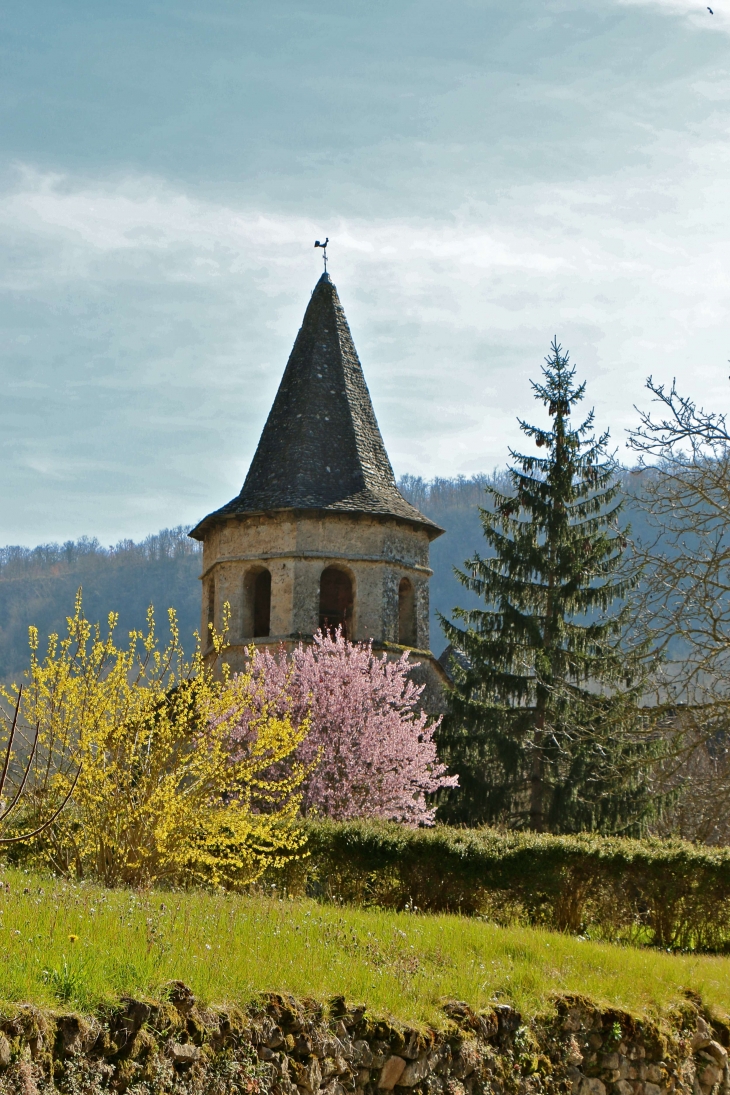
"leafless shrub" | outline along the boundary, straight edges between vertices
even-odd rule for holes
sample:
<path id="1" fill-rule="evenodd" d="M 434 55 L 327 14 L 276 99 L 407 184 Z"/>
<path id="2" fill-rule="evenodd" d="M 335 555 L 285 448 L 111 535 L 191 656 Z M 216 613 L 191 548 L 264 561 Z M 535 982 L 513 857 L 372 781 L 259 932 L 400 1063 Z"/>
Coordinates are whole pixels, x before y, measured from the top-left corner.
<path id="1" fill-rule="evenodd" d="M 647 384 L 659 413 L 640 412 L 640 426 L 630 434 L 630 445 L 639 455 L 642 494 L 652 532 L 647 542 L 634 545 L 637 558 L 645 567 L 645 581 L 636 616 L 637 624 L 662 656 L 662 671 L 656 677 L 654 702 L 666 709 L 665 732 L 671 743 L 662 771 L 663 788 L 675 791 L 675 807 L 663 818 L 662 829 L 702 842 L 730 843 L 730 432 L 725 415 L 698 408 L 693 401 L 679 394 L 674 381 L 669 389 L 648 379 Z"/>

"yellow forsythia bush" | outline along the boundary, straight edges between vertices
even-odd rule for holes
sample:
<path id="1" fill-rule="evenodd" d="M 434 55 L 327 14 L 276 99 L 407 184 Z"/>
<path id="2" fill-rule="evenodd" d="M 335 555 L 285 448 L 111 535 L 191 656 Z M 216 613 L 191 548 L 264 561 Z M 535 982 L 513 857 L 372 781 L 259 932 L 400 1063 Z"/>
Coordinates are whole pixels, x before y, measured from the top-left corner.
<path id="1" fill-rule="evenodd" d="M 83 618 L 80 592 L 65 637 L 51 636 L 45 657 L 38 657 L 38 634 L 31 628 L 31 660 L 20 704 L 26 727 L 38 728 L 44 756 L 64 755 L 68 763 L 36 780 L 36 808 L 39 812 L 66 792 L 79 764 L 81 769 L 70 804 L 38 840 L 37 850 L 55 870 L 78 877 L 94 877 L 109 885 L 131 885 L 204 883 L 229 887 L 253 882 L 264 870 L 294 857 L 305 841 L 298 823 L 299 788 L 309 770 L 289 760 L 285 774 L 277 774 L 279 763 L 292 754 L 307 733 L 306 723 L 298 728 L 263 705 L 247 742 L 232 754 L 227 739 L 238 708 L 237 692 L 249 686 L 244 678 L 215 677 L 202 657 L 199 645 L 190 663 L 185 662 L 174 612 L 169 612 L 170 640 L 162 649 L 156 635 L 153 609 L 148 612 L 146 632 L 130 632 L 126 646 L 116 645 L 117 617 L 111 613 L 106 634 Z M 213 635 L 218 656 L 224 651 L 224 636 Z M 4 691 L 4 700 L 15 703 L 17 688 Z"/>

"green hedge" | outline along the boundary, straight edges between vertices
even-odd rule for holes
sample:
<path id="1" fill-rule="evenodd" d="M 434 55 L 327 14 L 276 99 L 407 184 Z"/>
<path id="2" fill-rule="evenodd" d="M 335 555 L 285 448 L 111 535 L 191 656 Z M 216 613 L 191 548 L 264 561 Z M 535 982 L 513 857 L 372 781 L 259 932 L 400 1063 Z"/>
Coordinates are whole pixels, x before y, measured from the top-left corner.
<path id="1" fill-rule="evenodd" d="M 664 948 L 718 952 L 730 950 L 730 849 L 709 849 L 680 841 L 634 840 L 591 835 L 555 836 L 448 828 L 413 829 L 393 823 L 358 821 L 346 823 L 307 823 L 309 856 L 286 867 L 284 878 L 272 879 L 292 892 L 360 905 L 483 916 L 500 923 L 526 923 L 574 933 L 586 932 L 608 940 L 650 944 Z"/>

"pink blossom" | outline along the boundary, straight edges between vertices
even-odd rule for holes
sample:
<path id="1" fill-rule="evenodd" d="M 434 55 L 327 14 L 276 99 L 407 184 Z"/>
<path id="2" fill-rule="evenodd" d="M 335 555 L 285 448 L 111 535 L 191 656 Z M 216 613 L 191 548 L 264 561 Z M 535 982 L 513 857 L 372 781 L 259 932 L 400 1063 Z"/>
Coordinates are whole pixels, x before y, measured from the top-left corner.
<path id="1" fill-rule="evenodd" d="M 282 648 L 276 657 L 266 650 L 255 649 L 250 664 L 251 677 L 231 739 L 240 746 L 250 741 L 249 724 L 265 704 L 278 713 L 288 712 L 297 726 L 309 714 L 311 727 L 295 758 L 308 764 L 320 759 L 305 785 L 302 811 L 341 820 L 357 817 L 379 817 L 414 824 L 433 824 L 435 809 L 429 806 L 424 795 L 458 782 L 438 760 L 433 735 L 441 720 L 429 724 L 428 716 L 417 707 L 423 688 L 409 679 L 408 652 L 395 661 L 373 655 L 372 644 L 350 643 L 338 631 L 336 635 L 317 633 L 311 646 L 299 645 L 288 660 Z"/>

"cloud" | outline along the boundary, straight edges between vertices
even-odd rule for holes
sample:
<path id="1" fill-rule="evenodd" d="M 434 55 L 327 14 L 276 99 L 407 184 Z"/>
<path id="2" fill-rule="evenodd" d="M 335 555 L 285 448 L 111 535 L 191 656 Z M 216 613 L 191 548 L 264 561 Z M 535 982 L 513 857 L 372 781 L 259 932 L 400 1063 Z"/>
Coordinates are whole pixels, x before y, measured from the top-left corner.
<path id="1" fill-rule="evenodd" d="M 438 218 L 347 217 L 323 225 L 313 218 L 201 199 L 152 176 L 130 176 L 113 182 L 22 168 L 0 196 L 0 318 L 7 350 L 4 449 L 11 465 L 4 487 L 30 529 L 53 497 L 59 536 L 92 532 L 137 535 L 149 530 L 151 510 L 161 525 L 194 520 L 238 491 L 321 264 L 311 244 L 327 229 L 332 270 L 355 336 L 396 472 L 430 475 L 480 471 L 505 461 L 508 445 L 518 440 L 514 416 L 537 414 L 528 388 L 554 333 L 573 352 L 602 426 L 610 423 L 619 441 L 648 372 L 679 383 L 719 407 L 726 403 L 726 320 L 730 283 L 730 214 L 723 199 L 730 183 L 727 137 L 714 122 L 660 178 L 640 166 L 565 185 L 532 184 L 506 189 L 491 202 L 467 204 Z M 96 500 L 106 493 L 110 503 L 102 518 Z"/>

